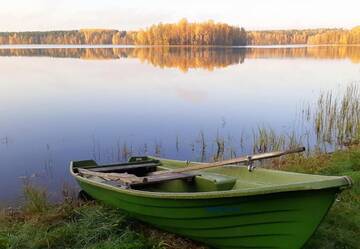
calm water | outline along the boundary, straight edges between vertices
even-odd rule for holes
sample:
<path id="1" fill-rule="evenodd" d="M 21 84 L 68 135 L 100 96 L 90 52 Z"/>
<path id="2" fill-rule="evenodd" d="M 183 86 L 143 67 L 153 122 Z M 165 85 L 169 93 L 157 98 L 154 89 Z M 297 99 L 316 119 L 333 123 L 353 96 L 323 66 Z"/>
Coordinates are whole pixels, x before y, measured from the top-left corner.
<path id="1" fill-rule="evenodd" d="M 228 143 L 232 143 L 238 154 L 251 151 L 251 130 L 260 125 L 269 126 L 280 132 L 294 128 L 300 110 L 304 103 L 310 103 L 317 99 L 320 92 L 326 90 L 340 91 L 349 83 L 360 84 L 360 47 L 305 47 L 283 48 L 196 48 L 75 48 L 45 48 L 33 47 L 18 49 L 0 48 L 0 190 L 0 199 L 2 204 L 17 200 L 21 192 L 22 175 L 47 185 L 54 192 L 64 181 L 71 182 L 68 172 L 69 160 L 93 158 L 101 162 L 123 161 L 130 154 L 155 154 L 173 158 L 198 160 L 202 133 L 207 144 L 207 161 L 214 150 L 217 136 L 227 137 Z M 246 138 L 244 144 L 240 140 L 241 136 Z"/>

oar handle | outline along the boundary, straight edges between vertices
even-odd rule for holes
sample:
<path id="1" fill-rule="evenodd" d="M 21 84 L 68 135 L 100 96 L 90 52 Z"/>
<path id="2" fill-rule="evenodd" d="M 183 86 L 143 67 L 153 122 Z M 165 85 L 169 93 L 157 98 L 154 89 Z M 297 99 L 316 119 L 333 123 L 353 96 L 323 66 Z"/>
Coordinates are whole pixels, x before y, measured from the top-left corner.
<path id="1" fill-rule="evenodd" d="M 284 156 L 286 154 L 299 153 L 303 152 L 307 149 L 304 147 L 298 147 L 298 148 L 287 150 L 284 152 Z"/>
<path id="2" fill-rule="evenodd" d="M 243 163 L 250 163 L 253 161 L 273 158 L 278 157 L 289 154 L 302 152 L 306 149 L 303 147 L 299 147 L 301 148 L 292 149 L 284 151 L 273 152 L 257 154 L 245 156 L 240 157 L 222 161 L 218 162 L 202 164 L 197 164 L 183 168 L 179 168 L 167 171 L 161 171 L 155 172 L 152 174 L 157 175 L 169 173 L 180 173 L 204 169 L 219 167 L 226 165 L 232 164 Z"/>
<path id="3" fill-rule="evenodd" d="M 305 147 L 298 147 L 300 148 L 291 149 L 283 151 L 272 152 L 257 154 L 247 156 L 248 158 L 250 157 L 252 161 L 266 159 L 268 159 L 285 155 L 289 154 L 298 153 L 305 151 Z M 239 159 L 241 159 L 240 157 Z"/>

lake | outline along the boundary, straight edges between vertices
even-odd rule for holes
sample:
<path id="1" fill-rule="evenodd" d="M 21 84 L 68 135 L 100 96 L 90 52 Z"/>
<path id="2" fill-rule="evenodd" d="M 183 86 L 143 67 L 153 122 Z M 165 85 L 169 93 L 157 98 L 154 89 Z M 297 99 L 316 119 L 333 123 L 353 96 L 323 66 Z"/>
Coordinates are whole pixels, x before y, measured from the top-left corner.
<path id="1" fill-rule="evenodd" d="M 267 126 L 280 133 L 299 129 L 299 114 L 304 106 L 316 102 L 321 92 L 328 91 L 341 92 L 349 84 L 360 85 L 360 46 L 320 46 L 199 48 L 179 47 L 125 47 L 28 46 L 4 47 L 0 48 L 0 171 L 0 200 L 3 205 L 19 200 L 21 193 L 21 187 L 25 177 L 46 186 L 52 192 L 57 192 L 64 182 L 72 183 L 68 170 L 69 160 L 94 159 L 100 162 L 124 161 L 131 155 L 147 154 L 187 160 L 209 161 L 217 150 L 217 141 L 222 138 L 231 150 L 225 153 L 243 154 L 253 152 L 252 134 L 258 127 Z"/>

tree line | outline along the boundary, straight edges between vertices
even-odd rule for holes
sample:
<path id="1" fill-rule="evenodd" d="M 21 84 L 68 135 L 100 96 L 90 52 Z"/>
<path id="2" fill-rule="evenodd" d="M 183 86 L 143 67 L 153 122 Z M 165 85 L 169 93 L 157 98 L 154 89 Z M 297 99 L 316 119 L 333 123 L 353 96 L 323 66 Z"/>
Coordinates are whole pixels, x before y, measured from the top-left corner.
<path id="1" fill-rule="evenodd" d="M 81 29 L 83 30 L 61 31 L 30 32 L 0 32 L 0 44 L 68 44 L 72 45 L 89 44 L 127 44 L 127 32 L 123 31 L 100 29 Z"/>
<path id="2" fill-rule="evenodd" d="M 163 24 L 153 25 L 147 29 L 136 31 L 121 31 L 113 30 L 87 29 L 68 31 L 31 32 L 4 32 L 0 33 L 0 44 L 108 44 L 143 45 L 226 45 L 231 46 L 242 45 L 246 45 L 246 33 L 243 28 L 231 26 L 224 23 L 217 23 L 210 21 L 199 23 L 189 23 L 186 19 L 182 19 L 178 23 L 172 24 Z"/>
<path id="3" fill-rule="evenodd" d="M 312 36 L 308 39 L 308 43 L 311 44 L 360 44 L 360 26 L 358 26 L 350 30 L 329 30 L 325 32 L 319 33 Z"/>
<path id="4" fill-rule="evenodd" d="M 296 44 L 307 44 L 311 45 L 330 44 L 340 44 L 344 45 L 353 44 L 360 44 L 360 25 L 350 30 L 344 29 L 316 29 L 294 30 L 281 30 L 259 31 L 251 31 L 247 32 L 247 45 L 273 45 Z"/>
<path id="5" fill-rule="evenodd" d="M 253 31 L 246 31 L 241 27 L 233 26 L 223 23 L 218 23 L 211 21 L 196 23 L 189 22 L 184 18 L 177 23 L 171 24 L 165 24 L 161 23 L 142 30 L 134 31 L 125 31 L 102 29 L 86 29 L 66 31 L 26 32 L 0 32 L 0 44 L 72 44 L 76 45 L 83 44 L 103 44 L 126 45 L 181 45 L 198 46 L 202 45 L 209 46 L 230 46 L 253 45 L 273 45 L 296 44 L 360 44 L 360 26 L 354 28 L 350 30 L 344 29 L 323 29 L 289 30 Z"/>

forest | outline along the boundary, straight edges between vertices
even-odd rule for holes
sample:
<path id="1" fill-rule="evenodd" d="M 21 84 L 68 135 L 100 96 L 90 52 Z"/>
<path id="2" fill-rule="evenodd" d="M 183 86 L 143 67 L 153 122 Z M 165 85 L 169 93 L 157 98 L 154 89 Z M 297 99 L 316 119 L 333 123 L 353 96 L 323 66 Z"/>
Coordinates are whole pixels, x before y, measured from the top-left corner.
<path id="1" fill-rule="evenodd" d="M 68 44 L 72 45 L 89 44 L 137 45 L 176 45 L 199 46 L 232 46 L 255 45 L 273 45 L 296 44 L 340 44 L 344 45 L 349 44 L 360 44 L 360 25 L 351 29 L 317 29 L 291 30 L 246 31 L 244 28 L 211 21 L 202 22 L 198 23 L 194 22 L 189 22 L 185 19 L 181 19 L 178 23 L 168 24 L 160 23 L 138 31 L 122 31 L 111 29 L 85 29 L 66 31 L 24 32 L 0 32 L 0 44 Z"/>
<path id="2" fill-rule="evenodd" d="M 128 33 L 124 31 L 111 30 L 101 29 L 80 29 L 82 30 L 60 31 L 30 32 L 4 32 L 0 33 L 0 44 L 69 44 L 73 45 L 88 44 L 126 44 L 128 43 L 127 39 Z"/>
<path id="3" fill-rule="evenodd" d="M 258 31 L 251 31 L 247 32 L 247 45 L 273 45 L 296 44 L 307 44 L 311 45 L 330 44 L 346 45 L 349 44 L 360 44 L 360 25 L 350 30 L 344 29 L 317 29 L 295 30 L 280 30 Z"/>

